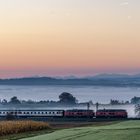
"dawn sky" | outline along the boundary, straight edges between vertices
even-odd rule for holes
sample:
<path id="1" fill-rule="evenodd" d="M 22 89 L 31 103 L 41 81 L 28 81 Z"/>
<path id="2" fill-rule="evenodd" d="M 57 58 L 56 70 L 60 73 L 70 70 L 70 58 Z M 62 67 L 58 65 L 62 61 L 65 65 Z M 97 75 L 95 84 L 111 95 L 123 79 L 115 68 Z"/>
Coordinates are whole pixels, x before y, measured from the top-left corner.
<path id="1" fill-rule="evenodd" d="M 42 76 L 47 75 L 53 76 L 60 75 L 80 75 L 78 76 L 90 75 L 98 73 L 140 73 L 140 0 L 0 0 L 0 78 L 15 77 L 20 77 L 38 75 Z"/>

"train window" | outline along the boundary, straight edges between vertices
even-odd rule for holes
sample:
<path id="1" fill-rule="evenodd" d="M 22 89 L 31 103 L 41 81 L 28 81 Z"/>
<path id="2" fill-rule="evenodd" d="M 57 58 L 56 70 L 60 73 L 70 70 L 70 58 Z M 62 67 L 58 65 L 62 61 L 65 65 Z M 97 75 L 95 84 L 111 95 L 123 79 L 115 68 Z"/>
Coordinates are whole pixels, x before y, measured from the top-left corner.
<path id="1" fill-rule="evenodd" d="M 51 114 L 51 112 L 48 113 Z"/>
<path id="2" fill-rule="evenodd" d="M 0 113 L 1 115 L 1 111 Z"/>
<path id="3" fill-rule="evenodd" d="M 40 112 L 37 113 L 40 114 Z"/>
<path id="4" fill-rule="evenodd" d="M 55 112 L 52 113 L 55 114 Z"/>
<path id="5" fill-rule="evenodd" d="M 99 113 L 102 115 L 106 115 L 107 114 L 103 112 Z"/>
<path id="6" fill-rule="evenodd" d="M 30 113 L 33 114 L 33 112 Z"/>
<path id="7" fill-rule="evenodd" d="M 115 114 L 110 112 L 109 115 L 113 115 Z"/>
<path id="8" fill-rule="evenodd" d="M 44 114 L 44 112 L 41 113 Z"/>
<path id="9" fill-rule="evenodd" d="M 36 114 L 36 112 L 33 113 Z"/>
<path id="10" fill-rule="evenodd" d="M 48 114 L 48 112 L 45 113 Z"/>

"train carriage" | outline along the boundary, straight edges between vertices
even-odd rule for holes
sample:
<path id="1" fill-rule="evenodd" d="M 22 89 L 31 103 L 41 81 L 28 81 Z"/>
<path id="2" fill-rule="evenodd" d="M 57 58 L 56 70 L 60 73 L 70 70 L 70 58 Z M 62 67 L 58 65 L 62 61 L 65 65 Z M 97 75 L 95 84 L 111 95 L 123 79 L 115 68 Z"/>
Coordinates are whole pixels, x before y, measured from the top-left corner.
<path id="1" fill-rule="evenodd" d="M 126 110 L 118 109 L 113 110 L 115 109 L 104 109 L 102 110 L 98 110 L 96 113 L 96 118 L 127 118 L 128 115 Z"/>
<path id="2" fill-rule="evenodd" d="M 1 110 L 0 113 L 0 117 L 5 117 L 9 115 L 11 115 L 17 117 L 25 118 L 30 117 L 63 117 L 64 115 L 64 110 Z"/>
<path id="3" fill-rule="evenodd" d="M 69 118 L 73 118 L 71 117 L 76 118 L 74 117 L 81 118 L 86 118 L 84 117 L 92 118 L 96 115 L 95 114 L 93 110 L 67 110 L 64 112 L 64 116 Z"/>

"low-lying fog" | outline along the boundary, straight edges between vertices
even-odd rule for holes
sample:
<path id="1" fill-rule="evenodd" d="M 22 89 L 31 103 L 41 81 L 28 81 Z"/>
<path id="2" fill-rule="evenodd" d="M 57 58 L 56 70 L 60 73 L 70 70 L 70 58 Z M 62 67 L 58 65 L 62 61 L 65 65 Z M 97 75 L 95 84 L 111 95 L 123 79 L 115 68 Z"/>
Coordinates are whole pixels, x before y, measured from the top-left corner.
<path id="1" fill-rule="evenodd" d="M 140 96 L 140 88 L 124 87 L 104 87 L 86 86 L 0 86 L 0 99 L 5 99 L 9 100 L 11 97 L 15 96 L 19 97 L 17 98 L 23 100 L 28 100 L 30 99 L 35 101 L 46 100 L 51 100 L 58 101 L 59 99 L 59 95 L 63 92 L 68 92 L 70 93 L 77 98 L 79 102 L 86 102 L 91 100 L 94 104 L 97 102 L 104 104 L 108 104 L 110 102 L 110 98 L 111 99 L 122 101 L 128 101 L 135 96 Z M 131 117 L 135 117 L 135 111 L 134 105 L 120 105 L 114 106 L 106 105 L 104 105 L 99 106 L 99 109 L 109 108 L 116 109 L 127 109 L 130 118 Z M 43 109 L 51 109 L 44 106 L 39 106 L 36 108 Z M 37 107 L 34 106 L 28 106 L 30 109 L 35 108 Z M 92 107 L 90 108 L 95 110 L 95 106 L 90 106 Z M 61 109 L 70 109 L 68 108 L 58 108 Z M 87 107 L 79 107 L 83 109 Z M 59 109 L 57 108 L 52 108 L 55 109 Z M 3 108 L 3 106 L 0 107 Z"/>
<path id="2" fill-rule="evenodd" d="M 68 92 L 72 94 L 81 102 L 86 102 L 92 100 L 94 104 L 95 103 L 97 102 L 102 103 L 109 103 L 110 99 L 121 100 L 119 101 L 125 100 L 123 101 L 129 100 L 135 96 L 140 96 L 140 88 L 128 87 L 106 87 L 88 86 L 72 86 L 68 85 L 70 86 L 0 86 L 0 99 L 7 99 L 9 100 L 12 96 L 16 96 L 20 99 L 24 100 L 28 100 L 30 99 L 35 101 L 44 100 L 52 100 L 57 101 L 59 96 L 62 92 Z"/>

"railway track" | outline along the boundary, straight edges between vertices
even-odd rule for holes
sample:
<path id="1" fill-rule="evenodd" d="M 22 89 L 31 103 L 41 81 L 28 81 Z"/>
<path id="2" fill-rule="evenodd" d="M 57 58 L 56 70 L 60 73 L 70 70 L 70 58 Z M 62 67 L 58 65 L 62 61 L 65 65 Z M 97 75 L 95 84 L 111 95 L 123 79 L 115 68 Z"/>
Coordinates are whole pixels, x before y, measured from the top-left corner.
<path id="1" fill-rule="evenodd" d="M 21 118 L 23 119 L 19 118 L 15 118 L 14 120 L 30 120 L 37 121 L 52 122 L 104 122 L 117 121 L 121 121 L 136 120 L 140 120 L 140 118 L 99 118 L 101 119 L 97 118 L 53 118 L 47 117 L 49 118 L 45 117 L 41 118 L 42 117 L 38 118 L 34 118 L 31 117 L 27 118 Z M 1 118 L 0 120 L 2 121 L 6 120 L 5 118 Z"/>

